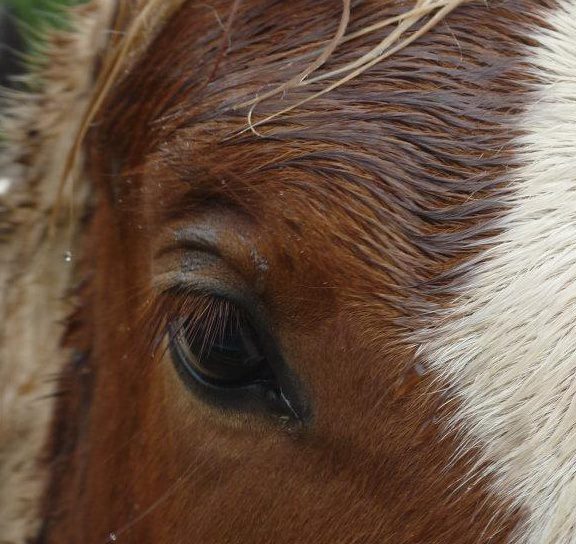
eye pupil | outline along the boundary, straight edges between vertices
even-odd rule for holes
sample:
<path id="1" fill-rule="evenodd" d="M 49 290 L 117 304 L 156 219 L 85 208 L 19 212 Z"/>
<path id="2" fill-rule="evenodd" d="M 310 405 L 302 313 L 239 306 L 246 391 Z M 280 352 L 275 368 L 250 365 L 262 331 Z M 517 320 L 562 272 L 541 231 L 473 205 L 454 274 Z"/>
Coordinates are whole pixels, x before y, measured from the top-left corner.
<path id="1" fill-rule="evenodd" d="M 224 358 L 228 358 L 234 363 L 247 364 L 254 359 L 261 358 L 251 338 L 251 331 L 247 330 L 246 326 L 242 327 L 237 323 L 228 322 L 222 334 L 214 340 L 211 346 L 212 352 L 219 352 Z"/>

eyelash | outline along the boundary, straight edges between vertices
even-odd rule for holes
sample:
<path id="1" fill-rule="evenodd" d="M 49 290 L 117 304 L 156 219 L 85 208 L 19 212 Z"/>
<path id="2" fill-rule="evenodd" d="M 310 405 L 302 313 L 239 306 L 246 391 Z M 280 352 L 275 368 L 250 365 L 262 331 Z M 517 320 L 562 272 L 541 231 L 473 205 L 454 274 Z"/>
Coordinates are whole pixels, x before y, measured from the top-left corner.
<path id="1" fill-rule="evenodd" d="M 241 313 L 231 302 L 221 297 L 209 296 L 202 296 L 190 297 L 176 315 L 172 314 L 171 317 L 172 321 L 181 320 L 181 328 L 186 328 L 186 334 L 194 334 L 200 327 L 200 322 L 209 323 L 204 328 L 209 334 L 203 338 L 206 345 L 210 345 L 215 339 L 223 333 L 224 325 L 230 318 L 234 319 L 238 325 L 246 318 Z"/>

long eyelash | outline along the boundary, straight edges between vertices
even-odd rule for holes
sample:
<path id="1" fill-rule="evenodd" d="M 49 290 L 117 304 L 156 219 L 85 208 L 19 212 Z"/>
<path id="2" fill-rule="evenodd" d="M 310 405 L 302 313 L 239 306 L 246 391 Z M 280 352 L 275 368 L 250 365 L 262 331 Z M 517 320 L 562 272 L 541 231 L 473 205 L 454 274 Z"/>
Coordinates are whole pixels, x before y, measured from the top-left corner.
<path id="1" fill-rule="evenodd" d="M 158 356 L 158 350 L 165 335 L 168 324 L 178 324 L 174 332 L 183 332 L 187 338 L 201 339 L 201 353 L 205 353 L 216 342 L 223 339 L 226 331 L 231 325 L 239 329 L 246 317 L 233 303 L 221 297 L 206 295 L 192 294 L 184 289 L 170 289 L 163 293 L 156 299 L 149 302 L 144 310 L 141 331 L 146 331 L 148 354 L 154 358 Z"/>

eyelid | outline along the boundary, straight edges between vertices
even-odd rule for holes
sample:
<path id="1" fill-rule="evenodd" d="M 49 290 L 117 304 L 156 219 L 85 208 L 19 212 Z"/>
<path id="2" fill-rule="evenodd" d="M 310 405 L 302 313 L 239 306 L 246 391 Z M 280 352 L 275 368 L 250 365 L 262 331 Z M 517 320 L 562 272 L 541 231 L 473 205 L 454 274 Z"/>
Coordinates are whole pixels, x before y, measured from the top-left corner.
<path id="1" fill-rule="evenodd" d="M 212 248 L 206 250 L 192 245 L 183 247 L 174 245 L 174 246 L 161 252 L 162 257 L 153 261 L 152 272 L 152 285 L 158 291 L 162 292 L 174 288 L 202 293 L 210 292 L 233 298 L 239 298 L 242 303 L 247 304 L 253 303 L 248 296 L 239 296 L 238 293 L 249 293 L 257 290 L 251 279 L 244 272 Z"/>
<path id="2" fill-rule="evenodd" d="M 173 232 L 174 239 L 172 243 L 162 247 L 155 253 L 154 258 L 159 259 L 174 252 L 189 251 L 197 251 L 214 255 L 223 258 L 222 254 L 217 244 L 217 234 L 211 229 L 205 228 L 199 227 L 186 227 Z"/>
<path id="3" fill-rule="evenodd" d="M 158 258 L 153 261 L 151 282 L 153 287 L 161 293 L 169 290 L 176 289 L 182 292 L 190 291 L 191 293 L 220 295 L 229 298 L 238 298 L 237 293 L 245 293 L 250 291 L 249 284 L 241 273 L 214 248 L 191 244 L 184 246 L 175 244 L 170 247 L 163 249 L 157 253 Z M 240 297 L 241 302 L 247 302 L 246 297 Z"/>
<path id="4" fill-rule="evenodd" d="M 154 262 L 152 280 L 152 284 L 158 291 L 163 292 L 173 288 L 194 289 L 198 291 L 204 291 L 210 288 L 215 283 L 214 276 L 218 277 L 220 274 L 214 274 L 214 269 L 223 268 L 219 264 L 220 258 L 209 253 L 198 251 L 185 253 L 173 251 L 170 259 L 166 253 L 164 260 Z M 185 260 L 191 261 L 193 259 L 197 259 L 194 266 L 189 265 L 185 266 L 183 262 Z"/>
<path id="5" fill-rule="evenodd" d="M 243 309 L 250 318 L 263 312 L 262 304 L 251 292 L 240 278 L 233 279 L 218 277 L 208 273 L 204 274 L 197 273 L 193 274 L 185 274 L 180 271 L 169 270 L 154 277 L 153 285 L 160 296 L 169 295 L 183 297 L 206 296 L 224 298 Z"/>
<path id="6" fill-rule="evenodd" d="M 157 250 L 153 253 L 153 267 L 161 273 L 170 267 L 179 271 L 191 268 L 190 263 L 201 268 L 214 265 L 213 274 L 224 282 L 240 287 L 248 287 L 253 291 L 262 294 L 266 285 L 265 278 L 269 268 L 268 261 L 259 246 L 262 245 L 261 232 L 255 231 L 254 226 L 239 218 L 234 214 L 221 211 L 216 215 L 205 215 L 199 218 L 192 224 L 178 225 L 172 226 L 169 230 L 159 234 Z"/>

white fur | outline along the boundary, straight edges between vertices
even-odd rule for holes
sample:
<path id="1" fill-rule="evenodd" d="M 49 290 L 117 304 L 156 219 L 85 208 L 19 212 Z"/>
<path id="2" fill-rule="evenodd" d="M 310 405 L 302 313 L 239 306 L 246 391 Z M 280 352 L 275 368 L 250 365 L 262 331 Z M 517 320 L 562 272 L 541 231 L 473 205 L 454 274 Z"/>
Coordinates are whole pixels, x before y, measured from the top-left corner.
<path id="1" fill-rule="evenodd" d="M 526 59 L 537 79 L 532 103 L 521 120 L 520 127 L 523 135 L 516 141 L 522 163 L 517 173 L 509 212 L 500 222 L 503 231 L 494 238 L 490 248 L 477 258 L 473 273 L 466 278 L 453 304 L 426 333 L 426 339 L 420 348 L 428 364 L 449 385 L 449 393 L 460 401 L 460 406 L 452 424 L 464 432 L 464 448 L 479 447 L 483 461 L 488 463 L 488 472 L 494 476 L 496 490 L 525 512 L 525 520 L 515 533 L 515 541 L 524 544 L 576 544 L 576 0 L 561 0 L 554 11 L 544 16 L 551 28 L 536 33 L 537 46 L 526 51 Z"/>

